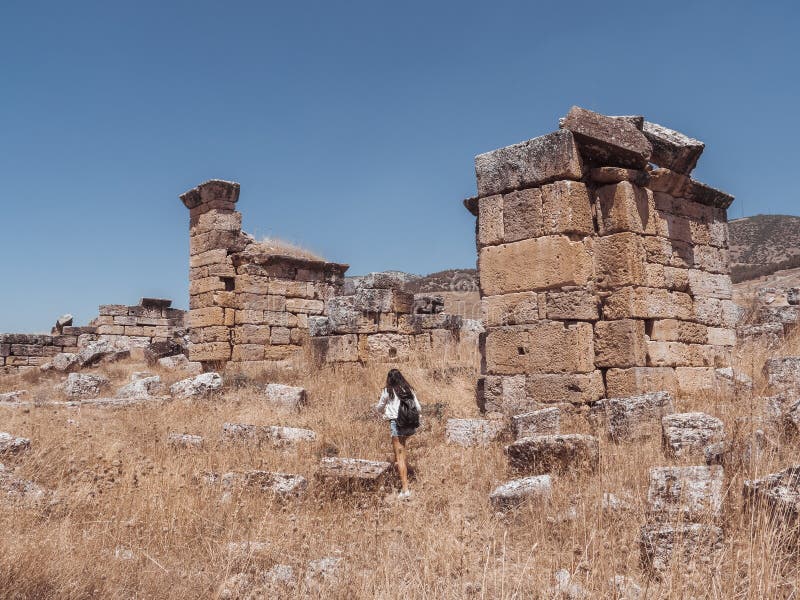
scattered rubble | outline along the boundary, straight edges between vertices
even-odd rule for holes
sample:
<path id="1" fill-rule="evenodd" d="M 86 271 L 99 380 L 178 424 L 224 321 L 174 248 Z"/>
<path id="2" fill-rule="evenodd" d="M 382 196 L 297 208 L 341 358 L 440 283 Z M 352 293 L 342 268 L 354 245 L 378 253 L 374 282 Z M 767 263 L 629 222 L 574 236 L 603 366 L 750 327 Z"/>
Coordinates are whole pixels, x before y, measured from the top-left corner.
<path id="1" fill-rule="evenodd" d="M 298 410 L 307 402 L 307 394 L 304 388 L 275 383 L 271 383 L 266 385 L 264 390 L 267 401 L 273 405 L 292 410 Z"/>
<path id="2" fill-rule="evenodd" d="M 624 441 L 632 441 L 648 437 L 660 429 L 661 417 L 675 412 L 671 395 L 667 392 L 655 392 L 647 394 L 625 398 L 611 398 L 606 401 L 605 405 L 607 413 L 608 431 L 611 439 L 617 442 Z"/>
<path id="3" fill-rule="evenodd" d="M 448 443 L 459 445 L 463 447 L 480 446 L 484 446 L 495 440 L 502 432 L 505 428 L 505 423 L 499 420 L 477 419 L 448 419 L 446 426 L 446 438 Z"/>
<path id="4" fill-rule="evenodd" d="M 248 441 L 260 443 L 265 441 L 269 441 L 278 445 L 302 442 L 311 442 L 317 439 L 316 433 L 312 430 L 301 428 L 274 426 L 262 426 L 234 423 L 224 423 L 222 428 L 223 438 L 233 441 Z"/>
<path id="5" fill-rule="evenodd" d="M 534 475 L 561 472 L 585 470 L 592 472 L 596 470 L 599 464 L 599 444 L 596 437 L 580 434 L 535 436 L 520 439 L 505 447 L 511 468 Z"/>
<path id="6" fill-rule="evenodd" d="M 170 394 L 177 398 L 183 398 L 202 397 L 207 396 L 221 389 L 223 384 L 223 378 L 217 373 L 213 372 L 209 372 L 185 379 L 177 382 L 170 387 Z"/>
<path id="7" fill-rule="evenodd" d="M 365 459 L 330 457 L 323 457 L 320 463 L 319 468 L 317 473 L 319 477 L 337 479 L 345 481 L 368 483 L 377 483 L 386 475 L 391 465 L 387 462 L 365 460 Z"/>
<path id="8" fill-rule="evenodd" d="M 702 453 L 707 445 L 724 440 L 724 423 L 719 419 L 701 412 L 693 412 L 691 413 L 676 413 L 662 417 L 662 441 L 665 449 L 676 456 L 681 456 L 693 453 Z"/>
<path id="9" fill-rule="evenodd" d="M 20 437 L 16 437 L 7 432 L 0 432 L 0 454 L 17 454 L 30 449 L 30 441 L 28 438 Z"/>
<path id="10" fill-rule="evenodd" d="M 110 383 L 107 377 L 100 375 L 70 373 L 64 385 L 64 393 L 71 398 L 80 399 L 97 397 L 103 389 L 107 388 Z"/>
<path id="11" fill-rule="evenodd" d="M 491 505 L 497 510 L 506 510 L 515 508 L 524 503 L 529 501 L 548 500 L 552 493 L 552 481 L 550 475 L 540 475 L 516 479 L 505 483 L 495 488 L 489 496 Z"/>
<path id="12" fill-rule="evenodd" d="M 674 520 L 677 516 L 690 521 L 699 521 L 718 516 L 721 509 L 724 474 L 722 466 L 686 466 L 684 467 L 652 467 L 649 472 L 648 502 L 650 515 L 656 519 Z"/>
<path id="13" fill-rule="evenodd" d="M 198 448 L 203 446 L 204 440 L 202 436 L 190 434 L 171 432 L 168 436 L 167 440 L 169 444 L 175 447 L 186 448 Z"/>
<path id="14" fill-rule="evenodd" d="M 530 412 L 514 415 L 511 419 L 512 428 L 514 436 L 517 439 L 539 435 L 551 435 L 560 433 L 560 416 L 561 412 L 558 407 L 550 407 Z"/>

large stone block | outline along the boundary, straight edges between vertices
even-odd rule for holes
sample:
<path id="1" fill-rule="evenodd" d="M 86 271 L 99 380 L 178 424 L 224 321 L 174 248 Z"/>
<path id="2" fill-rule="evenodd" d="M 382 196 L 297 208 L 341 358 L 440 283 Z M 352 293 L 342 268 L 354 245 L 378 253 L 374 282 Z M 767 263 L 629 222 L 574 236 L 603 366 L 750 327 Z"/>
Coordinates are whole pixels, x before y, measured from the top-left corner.
<path id="1" fill-rule="evenodd" d="M 382 479 L 387 473 L 391 465 L 387 462 L 373 461 L 361 459 L 332 457 L 326 457 L 321 460 L 317 474 L 320 477 L 337 479 L 347 481 L 376 482 Z"/>
<path id="2" fill-rule="evenodd" d="M 590 323 L 578 323 L 566 326 L 563 322 L 543 321 L 529 325 L 501 327 L 489 330 L 486 337 L 485 356 L 487 372 L 492 374 L 509 375 L 524 373 L 588 373 L 594 371 L 593 329 Z"/>
<path id="3" fill-rule="evenodd" d="M 353 334 L 315 338 L 311 338 L 312 346 L 316 354 L 327 362 L 354 362 L 359 360 L 358 336 Z"/>
<path id="4" fill-rule="evenodd" d="M 586 245 L 580 241 L 572 241 L 564 236 L 550 236 L 482 248 L 479 254 L 479 269 L 481 289 L 484 295 L 496 295 L 515 292 L 543 290 L 572 285 L 581 286 L 587 283 L 592 273 L 592 259 Z"/>
<path id="5" fill-rule="evenodd" d="M 550 475 L 541 475 L 517 479 L 504 483 L 493 490 L 490 495 L 490 503 L 495 510 L 507 510 L 516 508 L 526 502 L 537 501 L 547 501 L 552 495 L 552 481 Z"/>
<path id="6" fill-rule="evenodd" d="M 392 312 L 408 314 L 413 312 L 413 304 L 414 298 L 412 293 L 404 292 L 399 290 L 383 289 L 358 289 L 354 297 L 354 304 L 356 308 L 362 312 L 373 313 L 383 313 Z"/>
<path id="7" fill-rule="evenodd" d="M 709 297 L 723 299 L 732 299 L 732 287 L 730 275 L 724 274 L 717 274 L 707 273 L 703 271 L 693 269 L 688 271 L 689 285 L 690 293 L 695 297 Z"/>
<path id="8" fill-rule="evenodd" d="M 800 515 L 800 466 L 796 465 L 756 480 L 745 480 L 743 494 L 746 500 L 754 507 L 767 510 L 772 520 L 785 531 L 792 531 L 796 535 L 796 524 Z"/>
<path id="9" fill-rule="evenodd" d="M 592 208 L 592 203 L 584 183 L 567 180 L 563 180 L 541 187 L 542 211 L 542 235 L 548 235 L 559 234 L 592 235 L 594 231 Z"/>
<path id="10" fill-rule="evenodd" d="M 494 245 L 499 244 L 505 241 L 504 232 L 504 199 L 502 195 L 497 194 L 491 196 L 480 198 L 478 202 L 477 239 L 479 247 L 487 245 Z"/>
<path id="11" fill-rule="evenodd" d="M 694 366 L 698 367 L 714 365 L 715 357 L 714 347 L 708 345 L 686 344 L 679 342 L 647 341 L 646 345 L 647 349 L 647 366 L 661 367 L 666 366 Z"/>
<path id="12" fill-rule="evenodd" d="M 511 192 L 503 196 L 502 215 L 502 242 L 510 242 L 539 237 L 543 234 L 542 205 L 542 190 L 538 188 L 529 188 L 522 190 Z"/>
<path id="13" fill-rule="evenodd" d="M 682 321 L 674 319 L 660 319 L 647 321 L 646 332 L 651 341 L 670 341 L 687 343 L 692 344 L 702 344 L 711 343 L 708 336 L 709 328 L 705 325 L 688 321 Z"/>
<path id="14" fill-rule="evenodd" d="M 605 403 L 609 435 L 614 442 L 627 441 L 633 441 L 649 437 L 655 433 L 659 433 L 661 428 L 661 418 L 665 415 L 675 412 L 671 395 L 667 392 L 660 391 L 624 398 L 609 398 Z"/>
<path id="15" fill-rule="evenodd" d="M 597 296 L 584 289 L 557 292 L 548 292 L 539 296 L 545 296 L 545 315 L 548 320 L 574 320 L 595 321 L 599 319 L 599 302 Z"/>
<path id="16" fill-rule="evenodd" d="M 648 508 L 653 518 L 660 520 L 671 520 L 680 518 L 691 521 L 705 520 L 719 516 L 722 505 L 724 474 L 722 466 L 652 467 L 649 472 Z"/>
<path id="17" fill-rule="evenodd" d="M 528 401 L 528 410 L 531 402 L 543 404 L 552 403 L 560 403 L 581 404 L 595 401 L 606 395 L 601 371 L 596 370 L 588 373 L 548 374 L 530 374 L 525 377 L 525 388 Z M 526 406 L 519 406 L 515 412 L 526 410 Z"/>
<path id="18" fill-rule="evenodd" d="M 633 233 L 620 233 L 601 237 L 597 240 L 594 247 L 594 257 L 597 286 L 606 289 L 613 289 L 632 285 L 641 286 L 647 284 L 646 254 L 641 237 Z"/>
<path id="19" fill-rule="evenodd" d="M 652 153 L 650 161 L 659 166 L 679 173 L 688 175 L 694 168 L 704 149 L 704 143 L 698 140 L 689 137 L 679 132 L 669 129 L 658 124 L 645 121 L 643 127 L 643 133 L 652 145 Z"/>
<path id="20" fill-rule="evenodd" d="M 665 266 L 683 268 L 690 268 L 694 266 L 695 262 L 694 248 L 690 243 L 674 240 L 670 240 L 662 237 L 650 236 L 645 236 L 643 240 L 647 257 L 647 261 Z"/>
<path id="21" fill-rule="evenodd" d="M 526 388 L 526 375 L 504 376 L 496 376 L 490 375 L 479 380 L 477 392 L 479 408 L 486 412 L 503 412 L 507 414 L 512 414 L 538 407 L 537 402 L 528 398 Z"/>
<path id="22" fill-rule="evenodd" d="M 645 366 L 646 356 L 645 326 L 642 320 L 623 319 L 614 321 L 600 321 L 595 324 L 595 337 L 594 341 L 595 359 L 595 365 L 599 367 L 612 367 L 623 368 L 639 366 Z"/>
<path id="23" fill-rule="evenodd" d="M 715 560 L 723 548 L 723 532 L 719 527 L 696 523 L 676 524 L 651 523 L 644 526 L 641 531 L 640 546 L 642 561 L 648 569 L 658 574 L 663 574 L 668 572 L 673 561 L 679 561 L 681 569 L 685 572 L 694 565 Z"/>
<path id="24" fill-rule="evenodd" d="M 521 438 L 505 448 L 509 463 L 513 469 L 533 475 L 547 474 L 553 472 L 587 471 L 595 472 L 599 465 L 599 443 L 596 437 L 582 434 L 568 434 L 566 435 L 550 435 Z"/>
<path id="25" fill-rule="evenodd" d="M 516 439 L 540 435 L 551 435 L 560 433 L 560 409 L 557 407 L 550 407 L 530 412 L 513 415 L 511 419 L 512 431 Z"/>
<path id="26" fill-rule="evenodd" d="M 605 235 L 622 232 L 645 233 L 655 233 L 651 220 L 656 216 L 651 208 L 652 201 L 647 190 L 624 181 L 619 183 L 601 187 L 596 190 L 598 225 L 600 234 Z"/>
<path id="27" fill-rule="evenodd" d="M 204 362 L 207 361 L 226 361 L 230 359 L 231 355 L 231 346 L 229 342 L 209 342 L 211 343 L 190 344 L 188 351 L 190 361 Z"/>
<path id="28" fill-rule="evenodd" d="M 616 166 L 642 169 L 647 166 L 652 150 L 651 144 L 641 131 L 628 121 L 607 116 L 575 106 L 570 109 L 563 123 L 563 127 L 573 132 L 583 158 L 599 166 Z"/>
<path id="29" fill-rule="evenodd" d="M 496 439 L 504 429 L 506 424 L 501 420 L 475 419 L 447 419 L 445 435 L 448 443 L 459 445 L 463 447 L 480 446 L 485 446 Z"/>
<path id="30" fill-rule="evenodd" d="M 535 187 L 547 182 L 562 179 L 580 180 L 583 175 L 581 160 L 572 134 L 568 131 L 558 131 L 553 133 L 476 156 L 475 161 L 478 195 L 485 196 L 527 187 Z"/>
<path id="31" fill-rule="evenodd" d="M 360 348 L 360 360 L 369 361 L 389 362 L 397 360 L 405 360 L 410 358 L 413 353 L 413 347 L 409 336 L 398 334 L 376 334 L 366 336 L 366 344 L 364 348 Z"/>
<path id="32" fill-rule="evenodd" d="M 540 320 L 539 297 L 536 292 L 520 292 L 495 296 L 486 296 L 481 299 L 481 318 L 484 324 L 489 327 L 496 326 L 528 324 Z"/>
<path id="33" fill-rule="evenodd" d="M 785 391 L 795 394 L 800 393 L 800 357 L 781 357 L 767 360 L 764 369 L 767 376 L 768 384 L 777 391 Z"/>
<path id="34" fill-rule="evenodd" d="M 668 367 L 634 367 L 626 369 L 612 368 L 606 372 L 606 392 L 609 397 L 623 397 L 634 396 L 651 392 L 666 391 L 675 397 L 678 393 L 678 384 L 674 368 Z"/>
<path id="35" fill-rule="evenodd" d="M 194 235 L 211 231 L 226 231 L 237 232 L 241 231 L 242 217 L 241 213 L 221 210 L 210 210 L 190 220 L 190 235 Z"/>
<path id="36" fill-rule="evenodd" d="M 225 325 L 225 309 L 218 307 L 205 307 L 207 308 L 193 309 L 188 312 L 187 319 L 187 324 L 190 329 Z"/>
<path id="37" fill-rule="evenodd" d="M 701 453 L 706 446 L 712 443 L 723 441 L 725 435 L 723 422 L 719 419 L 701 412 L 693 412 L 689 413 L 676 413 L 662 417 L 662 441 L 665 449 L 676 456 L 682 456 L 694 453 Z"/>
<path id="38" fill-rule="evenodd" d="M 202 183 L 196 187 L 180 195 L 180 198 L 186 207 L 190 209 L 213 203 L 227 203 L 234 204 L 238 201 L 240 189 L 239 183 L 214 179 Z"/>
<path id="39" fill-rule="evenodd" d="M 633 318 L 642 319 L 668 319 L 672 318 L 688 320 L 692 317 L 693 304 L 690 296 L 681 292 L 672 292 L 662 289 L 638 287 L 625 287 L 613 292 L 605 301 L 603 309 L 603 317 L 608 320 Z"/>

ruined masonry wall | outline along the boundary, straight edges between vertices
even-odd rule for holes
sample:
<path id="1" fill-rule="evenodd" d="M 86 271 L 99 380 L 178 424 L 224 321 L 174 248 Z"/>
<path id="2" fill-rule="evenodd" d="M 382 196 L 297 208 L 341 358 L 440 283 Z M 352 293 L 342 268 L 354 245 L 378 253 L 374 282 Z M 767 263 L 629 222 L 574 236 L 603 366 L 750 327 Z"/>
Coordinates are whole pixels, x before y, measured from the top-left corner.
<path id="1" fill-rule="evenodd" d="M 637 117 L 608 117 L 575 107 L 557 132 L 475 157 L 479 196 L 464 202 L 477 218 L 477 240 L 482 316 L 486 332 L 481 344 L 484 376 L 478 387 L 479 401 L 487 411 L 519 412 L 549 402 L 582 403 L 664 389 L 680 396 L 712 389 L 715 368 L 730 365 L 738 309 L 731 299 L 726 209 L 734 198 L 688 177 L 703 148 L 702 143 Z M 653 171 L 650 162 L 664 167 Z"/>
<path id="2" fill-rule="evenodd" d="M 212 179 L 183 194 L 181 199 L 190 212 L 190 307 L 187 322 L 189 329 L 189 360 L 202 362 L 207 367 L 219 368 L 231 362 L 243 367 L 257 367 L 267 362 L 290 359 L 298 353 L 308 336 L 308 316 L 324 313 L 324 301 L 342 290 L 347 265 L 278 254 L 241 231 L 241 214 L 235 210 L 240 184 Z"/>

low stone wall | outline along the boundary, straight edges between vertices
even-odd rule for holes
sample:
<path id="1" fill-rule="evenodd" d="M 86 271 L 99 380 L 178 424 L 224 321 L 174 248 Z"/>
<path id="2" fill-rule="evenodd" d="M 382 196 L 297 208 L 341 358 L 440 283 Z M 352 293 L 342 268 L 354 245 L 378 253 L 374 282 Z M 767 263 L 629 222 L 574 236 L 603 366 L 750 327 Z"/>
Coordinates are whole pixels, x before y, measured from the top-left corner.
<path id="1" fill-rule="evenodd" d="M 402 281 L 395 281 L 389 274 L 372 274 L 359 280 L 352 294 L 331 298 L 326 305 L 326 316 L 309 317 L 312 354 L 317 362 L 337 363 L 358 362 L 391 363 L 431 359 L 451 361 L 468 360 L 474 357 L 481 329 L 479 322 L 443 313 L 444 302 L 441 297 L 421 294 L 416 296 L 400 289 Z"/>
<path id="2" fill-rule="evenodd" d="M 800 287 L 763 287 L 758 289 L 747 317 L 737 328 L 737 334 L 744 339 L 758 339 L 773 344 L 779 343 L 783 337 L 800 324 Z"/>
<path id="3" fill-rule="evenodd" d="M 24 334 L 16 333 L 0 334 L 0 374 L 20 374 L 37 369 L 57 354 L 64 352 L 78 352 L 78 336 L 94 336 L 94 328 L 64 327 L 64 333 L 56 335 L 42 334 Z"/>

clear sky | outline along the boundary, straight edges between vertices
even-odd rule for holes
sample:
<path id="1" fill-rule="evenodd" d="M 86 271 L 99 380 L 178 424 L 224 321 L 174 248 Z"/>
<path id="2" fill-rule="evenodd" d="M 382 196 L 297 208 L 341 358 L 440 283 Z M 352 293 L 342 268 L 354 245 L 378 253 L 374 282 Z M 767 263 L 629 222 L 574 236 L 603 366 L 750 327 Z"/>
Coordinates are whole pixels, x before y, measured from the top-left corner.
<path id="1" fill-rule="evenodd" d="M 730 217 L 762 213 L 800 214 L 795 184 L 800 134 L 800 11 L 796 2 L 584 2 L 359 1 L 281 2 L 162 1 L 104 2 L 5 2 L 0 10 L 0 237 L 0 331 L 45 331 L 65 311 L 84 324 L 102 303 L 136 303 L 141 296 L 171 297 L 179 308 L 188 304 L 188 213 L 176 196 L 209 177 L 240 181 L 245 230 L 257 236 L 278 236 L 351 266 L 350 275 L 391 268 L 420 273 L 475 265 L 474 221 L 460 201 L 475 192 L 473 155 L 550 132 L 573 103 L 608 114 L 638 114 L 707 142 L 695 177 L 737 196 Z"/>

